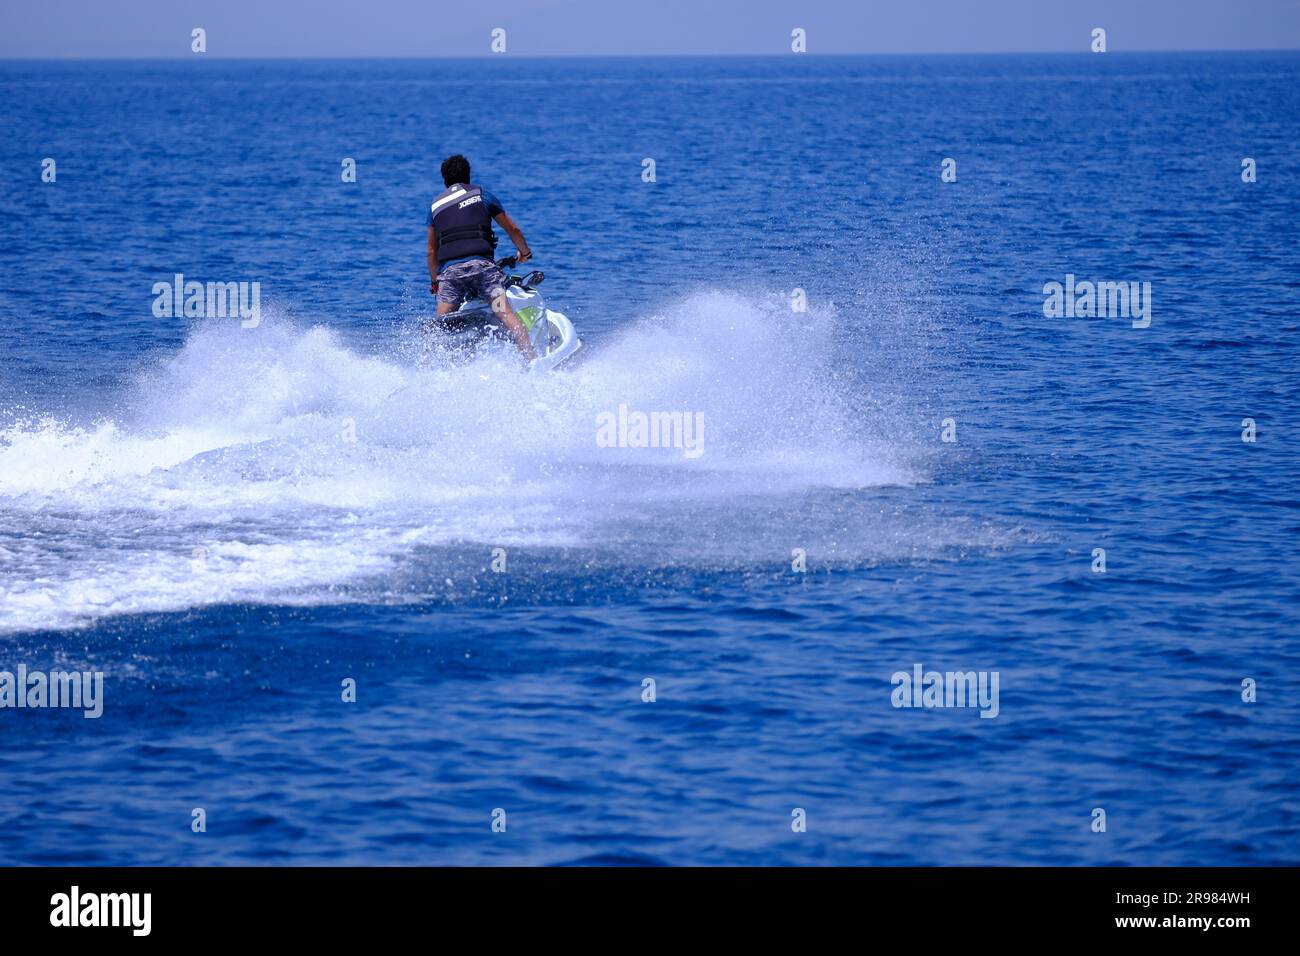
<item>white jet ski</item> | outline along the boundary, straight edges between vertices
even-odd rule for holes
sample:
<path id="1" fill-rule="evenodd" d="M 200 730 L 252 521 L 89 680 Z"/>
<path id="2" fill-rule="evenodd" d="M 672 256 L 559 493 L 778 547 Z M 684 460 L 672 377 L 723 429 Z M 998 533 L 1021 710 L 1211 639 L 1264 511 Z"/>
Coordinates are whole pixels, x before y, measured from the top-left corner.
<path id="1" fill-rule="evenodd" d="M 542 272 L 535 270 L 522 277 L 506 273 L 506 294 L 513 310 L 528 331 L 530 341 L 536 357 L 529 365 L 529 371 L 549 371 L 559 366 L 581 348 L 582 343 L 569 319 L 561 313 L 548 309 L 537 287 L 545 280 Z M 437 350 L 455 359 L 471 357 L 484 342 L 495 341 L 507 343 L 513 348 L 513 343 L 494 315 L 489 304 L 480 300 L 470 300 L 443 317 L 424 320 L 422 327 Z M 496 261 L 503 272 L 517 265 L 517 257 L 511 256 Z"/>

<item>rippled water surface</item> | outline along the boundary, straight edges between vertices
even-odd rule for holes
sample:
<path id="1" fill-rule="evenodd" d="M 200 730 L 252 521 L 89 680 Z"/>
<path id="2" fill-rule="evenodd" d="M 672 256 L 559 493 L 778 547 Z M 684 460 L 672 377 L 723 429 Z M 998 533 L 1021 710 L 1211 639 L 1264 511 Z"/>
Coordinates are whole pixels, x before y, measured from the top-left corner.
<path id="1" fill-rule="evenodd" d="M 104 714 L 0 708 L 0 861 L 26 863 L 1296 864 L 1300 827 L 1298 383 L 1300 55 L 1090 56 L 0 64 L 0 611 L 0 669 L 104 671 Z M 522 377 L 508 356 L 422 365 L 415 327 L 429 311 L 423 221 L 443 155 L 460 150 L 529 235 L 550 304 L 570 314 L 587 346 L 565 373 Z M 152 285 L 179 272 L 194 280 L 261 282 L 262 323 L 154 317 Z M 1044 317 L 1042 288 L 1064 278 L 1151 283 L 1151 320 Z M 999 673 L 999 710 L 893 708 L 892 673 L 924 669 Z M 702 415 L 704 451 L 600 447 L 595 422 L 619 407 Z M 190 832 L 193 808 L 207 810 L 207 833 Z M 42 158 L 57 161 L 57 182 L 41 183 Z M 343 158 L 357 160 L 357 183 L 341 182 Z M 1242 183 L 1242 158 L 1256 160 L 1258 182 Z"/>

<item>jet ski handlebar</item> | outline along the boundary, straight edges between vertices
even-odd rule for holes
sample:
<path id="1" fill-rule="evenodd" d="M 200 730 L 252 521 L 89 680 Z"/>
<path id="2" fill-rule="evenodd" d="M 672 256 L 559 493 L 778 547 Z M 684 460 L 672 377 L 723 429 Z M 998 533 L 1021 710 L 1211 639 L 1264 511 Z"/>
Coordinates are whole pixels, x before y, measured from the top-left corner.
<path id="1" fill-rule="evenodd" d="M 544 273 L 538 270 L 534 270 L 527 275 L 522 277 L 507 274 L 506 278 L 509 285 L 521 285 L 525 287 L 532 287 L 541 283 L 544 279 Z M 513 255 L 496 260 L 496 265 L 503 270 L 515 267 L 518 263 L 518 255 Z"/>

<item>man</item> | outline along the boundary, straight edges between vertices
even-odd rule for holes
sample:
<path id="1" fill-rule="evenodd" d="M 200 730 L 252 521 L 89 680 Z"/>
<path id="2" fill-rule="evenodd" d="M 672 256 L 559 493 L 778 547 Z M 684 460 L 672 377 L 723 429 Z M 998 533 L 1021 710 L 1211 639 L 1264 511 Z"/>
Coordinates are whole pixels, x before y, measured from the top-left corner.
<path id="1" fill-rule="evenodd" d="M 491 224 L 494 219 L 508 233 L 518 252 L 518 262 L 522 264 L 532 257 L 522 232 L 493 195 L 470 183 L 470 165 L 463 155 L 456 154 L 447 158 L 440 167 L 446 190 L 432 202 L 427 222 L 427 259 L 431 282 L 431 292 L 437 296 L 437 316 L 444 316 L 467 300 L 477 298 L 490 303 L 493 311 L 527 360 L 535 357 L 525 328 L 514 312 L 505 293 L 505 277 L 492 258 L 496 243 Z"/>

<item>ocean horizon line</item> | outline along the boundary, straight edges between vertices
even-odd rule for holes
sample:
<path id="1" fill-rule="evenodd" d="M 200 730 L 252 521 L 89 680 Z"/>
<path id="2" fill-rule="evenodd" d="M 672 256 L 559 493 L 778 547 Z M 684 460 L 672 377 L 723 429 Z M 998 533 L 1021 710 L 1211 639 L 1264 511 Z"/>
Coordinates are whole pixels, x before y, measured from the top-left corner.
<path id="1" fill-rule="evenodd" d="M 562 60 L 588 60 L 593 61 L 655 59 L 710 60 L 733 59 L 782 59 L 794 55 L 788 52 L 690 53 L 528 54 L 374 55 L 335 54 L 272 56 L 226 56 L 209 53 L 197 54 L 190 52 L 157 56 L 115 56 L 93 57 L 63 56 L 2 56 L 0 63 L 154 63 L 195 59 L 247 62 L 354 61 L 427 61 L 431 60 L 474 61 L 513 59 L 557 61 Z M 822 59 L 872 58 L 1049 57 L 1089 57 L 1097 55 L 1086 50 L 938 51 L 898 51 L 814 53 L 802 53 L 797 56 Z M 1300 54 L 1300 47 L 1261 48 L 1162 48 L 1107 51 L 1107 56 L 1198 55 Z"/>

